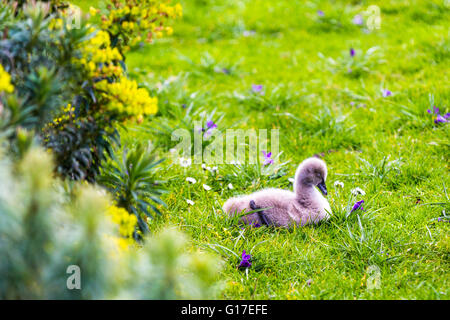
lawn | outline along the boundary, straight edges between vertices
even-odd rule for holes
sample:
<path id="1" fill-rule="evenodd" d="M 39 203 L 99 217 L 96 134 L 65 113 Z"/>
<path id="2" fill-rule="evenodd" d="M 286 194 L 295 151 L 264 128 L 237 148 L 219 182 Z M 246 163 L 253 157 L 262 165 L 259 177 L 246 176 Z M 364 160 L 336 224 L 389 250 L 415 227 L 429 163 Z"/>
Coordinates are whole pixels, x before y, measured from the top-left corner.
<path id="1" fill-rule="evenodd" d="M 191 249 L 215 252 L 221 259 L 222 299 L 450 299 L 450 226 L 448 189 L 450 185 L 449 164 L 449 123 L 437 121 L 432 107 L 437 106 L 442 117 L 449 111 L 450 91 L 448 70 L 450 55 L 449 29 L 450 13 L 448 1 L 352 1 L 351 5 L 341 1 L 279 1 L 183 0 L 183 17 L 173 23 L 174 34 L 133 50 L 127 57 L 128 73 L 159 98 L 159 113 L 138 125 L 130 125 L 122 130 L 122 145 L 151 141 L 159 158 L 165 158 L 157 173 L 167 191 L 163 198 L 167 206 L 161 208 L 162 214 L 149 221 L 152 232 L 167 227 L 177 227 L 192 238 Z M 300 161 L 315 155 L 321 156 L 328 165 L 328 197 L 333 213 L 331 220 L 315 225 L 289 229 L 241 226 L 224 214 L 221 207 L 229 197 L 253 192 L 268 187 L 292 189 L 291 179 Z M 171 140 L 172 131 L 178 128 L 193 128 L 193 120 L 214 120 L 221 132 L 230 129 L 279 129 L 279 157 L 271 174 L 265 174 L 267 167 L 262 165 L 211 164 L 218 170 L 206 170 L 199 163 L 183 167 L 173 160 L 170 151 L 178 143 Z M 252 266 L 245 270 L 237 269 L 243 250 L 252 255 Z M 364 200 L 364 209 L 348 213 L 357 200 Z M 85 10 L 99 2 L 73 1 Z M 254 84 L 263 85 L 263 93 L 251 91 Z M 352 195 L 354 188 L 362 188 L 364 194 Z M 364 18 L 362 24 L 354 17 L 359 14 Z M 187 177 L 195 178 L 196 184 L 186 181 Z M 379 30 L 376 18 L 379 9 Z"/>

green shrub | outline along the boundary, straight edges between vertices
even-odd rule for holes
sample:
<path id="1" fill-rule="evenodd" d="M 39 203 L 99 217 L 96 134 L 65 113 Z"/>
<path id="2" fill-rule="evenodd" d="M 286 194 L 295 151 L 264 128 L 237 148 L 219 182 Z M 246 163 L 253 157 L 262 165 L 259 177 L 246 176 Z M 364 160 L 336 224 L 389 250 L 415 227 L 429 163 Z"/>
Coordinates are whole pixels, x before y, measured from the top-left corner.
<path id="1" fill-rule="evenodd" d="M 149 230 L 146 221 L 146 217 L 153 218 L 152 212 L 159 214 L 158 205 L 166 206 L 160 197 L 164 191 L 161 187 L 161 182 L 155 179 L 155 175 L 154 168 L 163 160 L 156 160 L 151 151 L 150 147 L 142 144 L 138 144 L 129 149 L 125 148 L 121 157 L 117 158 L 114 154 L 110 162 L 106 163 L 102 170 L 99 183 L 107 188 L 107 189 L 115 198 L 119 207 L 125 208 L 128 212 L 132 213 L 136 216 L 140 232 L 146 234 Z M 140 238 L 139 232 L 134 234 L 135 240 Z"/>

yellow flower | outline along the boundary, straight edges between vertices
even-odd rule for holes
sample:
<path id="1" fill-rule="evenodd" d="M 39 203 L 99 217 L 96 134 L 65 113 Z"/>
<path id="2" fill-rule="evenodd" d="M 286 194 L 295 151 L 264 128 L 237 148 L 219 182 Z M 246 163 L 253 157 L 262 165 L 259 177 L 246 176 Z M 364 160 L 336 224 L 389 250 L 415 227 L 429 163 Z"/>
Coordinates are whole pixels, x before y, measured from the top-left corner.
<path id="1" fill-rule="evenodd" d="M 108 210 L 108 214 L 109 214 L 113 222 L 119 226 L 119 232 L 121 236 L 131 238 L 136 227 L 137 219 L 135 215 L 128 213 L 125 209 L 115 206 L 111 206 Z"/>
<path id="2" fill-rule="evenodd" d="M 142 29 L 147 29 L 149 26 L 149 22 L 146 20 L 142 20 L 140 25 Z"/>
<path id="3" fill-rule="evenodd" d="M 91 16 L 96 16 L 96 15 L 98 12 L 98 10 L 91 6 L 89 9 L 89 14 L 90 12 Z"/>
<path id="4" fill-rule="evenodd" d="M 99 31 L 91 30 L 92 32 L 96 32 L 95 36 L 85 42 L 84 43 L 81 49 L 82 58 L 74 60 L 74 63 L 78 63 L 84 66 L 88 73 L 92 77 L 99 77 L 122 76 L 122 70 L 118 65 L 119 60 L 120 61 L 124 59 L 117 48 L 112 48 L 110 38 L 108 33 L 104 31 Z"/>
<path id="5" fill-rule="evenodd" d="M 12 84 L 11 83 L 11 76 L 4 70 L 2 65 L 0 65 L 0 92 L 5 91 L 3 92 L 12 93 L 14 90 L 14 88 Z"/>
<path id="6" fill-rule="evenodd" d="M 131 14 L 134 15 L 138 15 L 139 13 L 139 8 L 138 6 L 134 6 L 131 10 Z"/>
<path id="7" fill-rule="evenodd" d="M 157 97 L 150 97 L 148 91 L 143 88 L 138 88 L 137 84 L 134 80 L 130 80 L 122 76 L 117 82 L 110 83 L 104 79 L 96 84 L 96 89 L 103 91 L 102 96 L 110 102 L 107 105 L 108 109 L 114 111 L 123 116 L 138 118 L 141 116 L 155 114 L 157 111 Z"/>
<path id="8" fill-rule="evenodd" d="M 175 6 L 175 11 L 177 15 L 181 17 L 182 15 L 182 7 L 180 3 L 177 3 Z"/>
<path id="9" fill-rule="evenodd" d="M 50 21 L 49 28 L 51 30 L 61 29 L 63 25 L 63 20 L 59 18 L 55 18 Z"/>

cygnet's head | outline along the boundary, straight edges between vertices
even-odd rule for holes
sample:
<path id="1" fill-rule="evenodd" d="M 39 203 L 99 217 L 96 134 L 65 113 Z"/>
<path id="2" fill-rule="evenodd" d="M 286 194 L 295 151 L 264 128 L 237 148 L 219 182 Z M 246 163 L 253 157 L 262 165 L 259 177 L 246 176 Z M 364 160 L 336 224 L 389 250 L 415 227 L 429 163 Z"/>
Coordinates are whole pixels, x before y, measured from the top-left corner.
<path id="1" fill-rule="evenodd" d="M 300 164 L 296 171 L 294 189 L 295 192 L 305 186 L 317 186 L 321 192 L 325 195 L 327 195 L 327 189 L 325 183 L 327 175 L 327 169 L 326 165 L 324 161 L 318 158 L 313 157 L 305 160 Z"/>

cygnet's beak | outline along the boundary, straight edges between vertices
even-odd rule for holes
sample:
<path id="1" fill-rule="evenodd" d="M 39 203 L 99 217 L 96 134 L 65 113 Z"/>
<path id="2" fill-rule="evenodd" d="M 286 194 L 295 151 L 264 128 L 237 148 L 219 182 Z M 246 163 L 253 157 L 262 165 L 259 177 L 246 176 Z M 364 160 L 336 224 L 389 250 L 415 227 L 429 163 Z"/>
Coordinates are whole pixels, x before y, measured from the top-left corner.
<path id="1" fill-rule="evenodd" d="M 322 182 L 317 185 L 317 186 L 324 196 L 328 195 L 327 194 L 327 190 L 324 179 Z"/>

